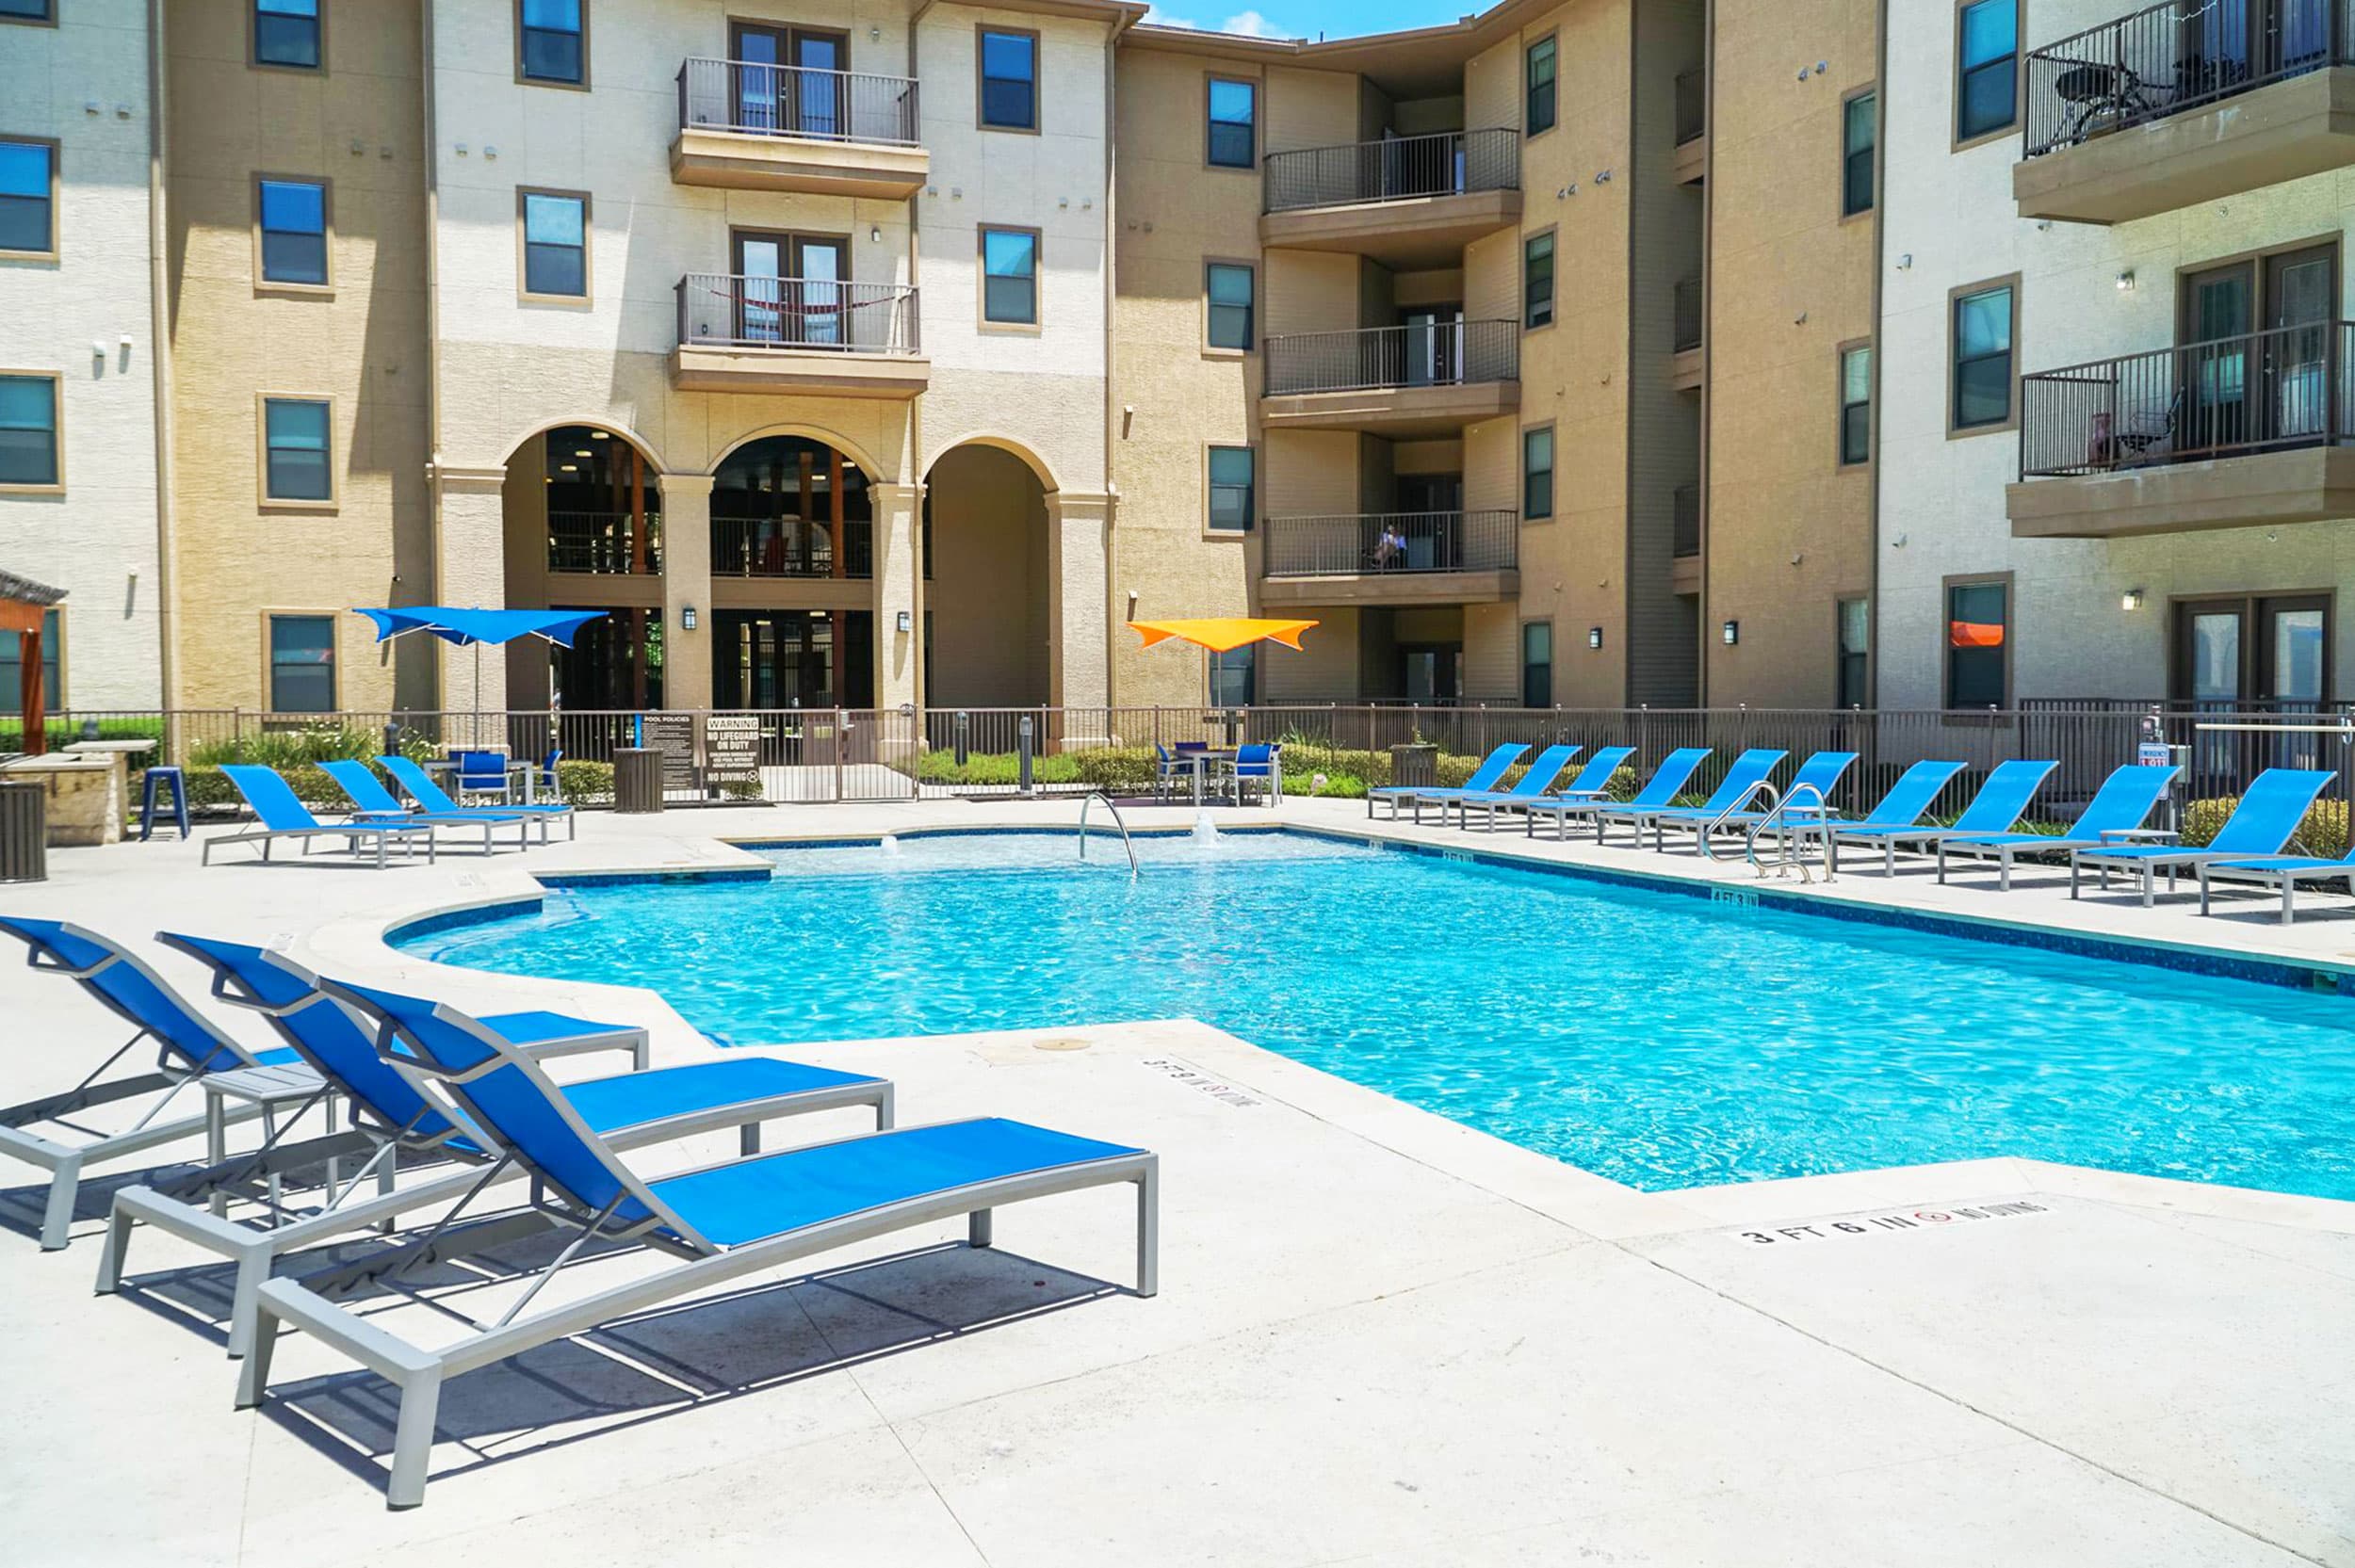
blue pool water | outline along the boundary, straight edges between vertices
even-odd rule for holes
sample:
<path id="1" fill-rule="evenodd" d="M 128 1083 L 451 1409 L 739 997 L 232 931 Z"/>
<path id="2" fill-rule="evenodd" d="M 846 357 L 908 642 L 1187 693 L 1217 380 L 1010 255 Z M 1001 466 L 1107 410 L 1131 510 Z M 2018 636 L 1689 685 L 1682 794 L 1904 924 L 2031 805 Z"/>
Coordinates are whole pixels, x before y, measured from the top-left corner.
<path id="1" fill-rule="evenodd" d="M 1115 841 L 1096 840 L 1083 866 L 1067 836 L 991 834 L 777 852 L 774 881 L 593 887 L 551 894 L 541 913 L 422 934 L 400 945 L 425 957 L 483 969 L 655 986 L 698 1026 L 735 1043 L 771 1043 L 1194 1016 L 1311 1065 L 1627 1184 L 1648 1190 L 2004 1155 L 2355 1200 L 2355 999 L 2275 986 L 1345 845 L 1291 834 L 1139 841 L 1145 874 L 1131 881 Z"/>

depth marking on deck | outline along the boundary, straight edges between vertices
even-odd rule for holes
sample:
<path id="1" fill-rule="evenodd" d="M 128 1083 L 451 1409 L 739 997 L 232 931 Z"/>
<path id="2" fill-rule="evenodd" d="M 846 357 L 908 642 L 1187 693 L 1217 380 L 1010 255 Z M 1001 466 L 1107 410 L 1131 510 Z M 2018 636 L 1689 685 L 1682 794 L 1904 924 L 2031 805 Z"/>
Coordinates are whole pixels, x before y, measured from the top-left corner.
<path id="1" fill-rule="evenodd" d="M 1960 1204 L 1864 1211 L 1774 1226 L 1723 1231 L 1719 1234 L 1743 1247 L 1776 1246 L 1831 1241 L 1850 1241 L 1864 1237 L 1891 1236 L 1911 1231 L 1946 1229 L 1991 1220 L 2016 1219 L 2052 1213 L 2055 1205 L 2042 1200 L 2013 1199 Z"/>
<path id="2" fill-rule="evenodd" d="M 1255 1107 L 1261 1104 L 1259 1100 L 1207 1074 L 1191 1063 L 1173 1058 L 1159 1057 L 1144 1059 L 1142 1066 L 1161 1073 L 1177 1082 L 1194 1089 L 1226 1104 L 1238 1107 Z"/>

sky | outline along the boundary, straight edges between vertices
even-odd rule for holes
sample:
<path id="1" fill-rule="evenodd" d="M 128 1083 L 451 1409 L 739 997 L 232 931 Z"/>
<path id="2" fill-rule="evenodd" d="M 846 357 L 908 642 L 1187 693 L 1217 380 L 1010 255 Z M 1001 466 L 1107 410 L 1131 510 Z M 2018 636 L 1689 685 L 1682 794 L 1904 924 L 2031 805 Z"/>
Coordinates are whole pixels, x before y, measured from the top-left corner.
<path id="1" fill-rule="evenodd" d="M 1259 0 L 1249 9 L 1233 0 L 1156 0 L 1148 21 L 1157 24 L 1256 36 L 1286 38 L 1348 37 L 1438 24 L 1485 8 L 1494 0 Z"/>

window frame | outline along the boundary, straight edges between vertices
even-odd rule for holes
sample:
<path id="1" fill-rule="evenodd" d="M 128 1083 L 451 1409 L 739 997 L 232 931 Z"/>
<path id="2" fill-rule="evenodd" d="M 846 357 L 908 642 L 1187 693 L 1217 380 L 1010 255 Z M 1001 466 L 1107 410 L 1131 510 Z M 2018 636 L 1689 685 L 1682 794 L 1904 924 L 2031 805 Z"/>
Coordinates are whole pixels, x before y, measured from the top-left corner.
<path id="1" fill-rule="evenodd" d="M 1042 135 L 1044 119 L 1043 48 L 1040 32 L 981 22 L 975 28 L 975 48 L 976 127 L 978 131 L 1036 136 Z M 1025 39 L 1031 43 L 1031 125 L 1025 126 L 995 123 L 987 119 L 986 39 L 992 35 Z"/>
<path id="2" fill-rule="evenodd" d="M 1237 541 L 1248 539 L 1258 532 L 1261 490 L 1259 481 L 1260 455 L 1259 445 L 1248 441 L 1229 442 L 1204 442 L 1202 449 L 1202 491 L 1201 535 L 1206 540 Z M 1247 454 L 1252 464 L 1243 526 L 1239 529 L 1214 526 L 1212 493 L 1217 487 L 1213 468 L 1215 454 L 1239 450 Z"/>
<path id="3" fill-rule="evenodd" d="M 2014 707 L 2015 654 L 2018 632 L 2018 609 L 2014 572 L 2006 572 L 1953 574 L 1941 577 L 1940 592 L 1941 613 L 1937 624 L 1939 634 L 1941 711 L 1952 714 L 1983 714 L 1988 710 L 1981 705 L 1958 706 L 1953 700 L 1951 625 L 1954 618 L 1952 597 L 1954 589 L 1973 586 L 2000 585 L 2005 592 L 2004 639 L 2002 644 L 2003 695 L 1996 711 L 2008 712 Z"/>
<path id="4" fill-rule="evenodd" d="M 1217 73 L 1206 73 L 1204 78 L 1203 104 L 1203 166 L 1206 170 L 1227 173 L 1251 174 L 1258 172 L 1262 164 L 1262 84 L 1259 78 Z M 1240 164 L 1220 161 L 1213 157 L 1213 127 L 1220 123 L 1231 124 L 1236 122 L 1215 121 L 1212 116 L 1215 89 L 1222 84 L 1246 88 L 1251 95 L 1251 118 L 1248 123 L 1251 144 L 1249 161 Z"/>
<path id="5" fill-rule="evenodd" d="M 0 496 L 63 495 L 67 488 L 64 381 L 63 372 L 39 368 L 0 365 L 0 379 L 45 380 L 52 384 L 52 408 L 51 437 L 54 481 L 46 483 L 19 483 L 0 482 Z"/>
<path id="6" fill-rule="evenodd" d="M 328 177 L 258 171 L 252 179 L 252 214 L 253 283 L 256 294 L 287 294 L 300 296 L 332 296 L 335 293 L 333 182 Z M 263 186 L 269 183 L 317 186 L 321 193 L 323 267 L 326 281 L 317 284 L 269 279 L 265 272 Z"/>
<path id="7" fill-rule="evenodd" d="M 1842 702 L 1845 662 L 1850 655 L 1844 643 L 1844 607 L 1851 604 L 1863 606 L 1864 646 L 1858 655 L 1862 660 L 1859 697 L 1854 706 L 1870 708 L 1874 678 L 1873 649 L 1875 625 L 1872 596 L 1864 593 L 1838 593 L 1834 599 L 1834 706 L 1844 712 L 1851 705 Z"/>
<path id="8" fill-rule="evenodd" d="M 1521 524 L 1551 522 L 1556 515 L 1559 499 L 1557 482 L 1559 453 L 1554 422 L 1546 421 L 1521 427 L 1517 503 Z M 1546 435 L 1549 461 L 1545 471 L 1547 490 L 1546 508 L 1542 512 L 1530 511 L 1530 487 L 1532 472 L 1528 457 L 1531 438 L 1540 433 Z"/>
<path id="9" fill-rule="evenodd" d="M 1876 402 L 1877 365 L 1875 339 L 1868 337 L 1847 340 L 1835 347 L 1835 400 L 1838 412 L 1835 424 L 1835 468 L 1845 469 L 1868 466 L 1873 461 L 1876 435 Z M 1865 396 L 1860 405 L 1847 400 L 1847 364 L 1850 356 L 1858 352 L 1868 354 Z M 1846 417 L 1849 409 L 1860 406 L 1865 410 L 1865 431 L 1864 455 L 1855 458 L 1848 457 Z"/>
<path id="10" fill-rule="evenodd" d="M 1548 616 L 1523 619 L 1519 623 L 1519 659 L 1520 671 L 1519 693 L 1523 709 L 1551 708 L 1556 705 L 1553 700 L 1553 672 L 1557 663 L 1553 617 Z M 1529 655 L 1529 638 L 1532 628 L 1545 627 L 1548 654 L 1543 668 L 1546 672 L 1546 702 L 1536 703 L 1530 701 L 1530 672 L 1534 667 Z"/>
<path id="11" fill-rule="evenodd" d="M 1550 31 L 1523 45 L 1519 86 L 1523 117 L 1521 131 L 1523 142 L 1552 131 L 1560 124 L 1560 89 L 1561 55 L 1558 29 Z M 1551 45 L 1552 76 L 1546 86 L 1551 89 L 1547 124 L 1533 127 L 1531 111 L 1536 86 L 1531 81 L 1531 68 L 1539 48 Z"/>
<path id="12" fill-rule="evenodd" d="M 1043 331 L 1044 305 L 1043 295 L 1044 254 L 1043 230 L 1018 225 L 977 223 L 976 265 L 977 272 L 976 317 L 978 330 L 987 333 L 1039 335 Z M 1032 318 L 1027 322 L 991 319 L 988 315 L 987 238 L 991 234 L 1028 235 L 1032 243 L 1031 256 Z"/>
<path id="13" fill-rule="evenodd" d="M 527 74 L 525 68 L 525 0 L 512 0 L 513 79 L 516 85 L 585 92 L 592 89 L 592 0 L 578 0 L 580 74 L 577 81 Z"/>
<path id="14" fill-rule="evenodd" d="M 2022 131 L 2023 122 L 2024 68 L 2024 0 L 2008 0 L 2013 8 L 2014 47 L 2012 54 L 2014 78 L 2011 117 L 2004 125 L 1965 135 L 1962 123 L 1964 100 L 1962 46 L 1965 13 L 1981 4 L 2004 4 L 2006 0 L 1956 0 L 1951 35 L 1950 73 L 1950 153 L 1960 153 Z"/>
<path id="15" fill-rule="evenodd" d="M 1842 97 L 1840 121 L 1841 222 L 1870 217 L 1877 210 L 1880 193 L 1879 124 L 1877 83 L 1872 83 L 1850 90 Z M 1848 180 L 1849 165 L 1858 152 L 1849 145 L 1850 117 L 1857 103 L 1871 101 L 1871 144 L 1862 151 L 1869 160 L 1871 178 L 1864 206 L 1851 206 Z"/>
<path id="16" fill-rule="evenodd" d="M 516 298 L 520 303 L 585 309 L 594 305 L 593 240 L 593 201 L 589 191 L 518 186 L 516 189 L 515 220 L 516 249 Z M 528 224 L 528 199 L 535 196 L 579 202 L 581 210 L 582 292 L 577 295 L 545 293 L 530 290 L 528 268 L 529 241 Z"/>
<path id="17" fill-rule="evenodd" d="M 336 446 L 339 408 L 336 394 L 273 389 L 255 392 L 256 486 L 257 506 L 264 511 L 283 512 L 333 513 L 341 509 L 342 491 Z M 326 411 L 326 471 L 329 494 L 324 498 L 273 497 L 269 491 L 269 406 L 273 401 L 322 405 Z"/>
<path id="18" fill-rule="evenodd" d="M 0 143 L 44 148 L 48 154 L 48 244 L 44 250 L 20 250 L 0 248 L 0 265 L 10 263 L 56 263 L 60 259 L 62 249 L 62 144 L 58 138 L 0 132 Z"/>
<path id="19" fill-rule="evenodd" d="M 317 12 L 313 21 L 317 38 L 317 64 L 306 66 L 279 61 L 265 61 L 258 57 L 261 0 L 245 0 L 247 28 L 246 65 L 252 70 L 286 72 L 305 76 L 325 76 L 329 70 L 328 15 L 331 0 L 317 0 Z"/>
<path id="20" fill-rule="evenodd" d="M 1520 272 L 1521 327 L 1524 333 L 1551 329 L 1558 319 L 1559 293 L 1559 251 L 1558 225 L 1550 225 L 1523 236 Z M 1545 319 L 1540 322 L 1531 322 L 1530 265 L 1530 249 L 1541 239 L 1548 242 L 1548 272 Z"/>
<path id="21" fill-rule="evenodd" d="M 2021 365 L 2022 273 L 2015 273 L 1957 285 L 1948 292 L 1945 323 L 1946 396 L 1946 437 L 1951 440 L 2018 431 L 2021 410 Z M 1957 422 L 1959 399 L 1960 364 L 1957 311 L 1963 299 L 2007 288 L 2010 293 L 2009 391 L 2006 418 L 2002 421 L 1964 426 Z"/>
<path id="22" fill-rule="evenodd" d="M 0 24 L 7 24 L 55 28 L 59 25 L 57 11 L 60 0 L 45 0 L 45 14 L 40 18 L 0 13 Z"/>
<path id="23" fill-rule="evenodd" d="M 260 611 L 262 695 L 268 711 L 272 714 L 296 713 L 335 713 L 341 710 L 342 637 L 341 616 L 331 610 L 292 607 L 265 607 Z M 325 622 L 329 631 L 329 704 L 323 709 L 280 709 L 276 704 L 276 662 L 274 655 L 273 626 L 277 620 L 316 620 Z"/>
<path id="24" fill-rule="evenodd" d="M 1258 350 L 1259 339 L 1259 268 L 1256 262 L 1218 256 L 1206 256 L 1203 261 L 1203 316 L 1202 332 L 1203 351 L 1206 356 L 1231 359 L 1244 358 Z M 1212 269 L 1222 267 L 1242 270 L 1252 281 L 1244 346 L 1239 347 L 1217 344 L 1211 337 L 1212 312 L 1221 307 L 1211 299 L 1210 284 Z"/>

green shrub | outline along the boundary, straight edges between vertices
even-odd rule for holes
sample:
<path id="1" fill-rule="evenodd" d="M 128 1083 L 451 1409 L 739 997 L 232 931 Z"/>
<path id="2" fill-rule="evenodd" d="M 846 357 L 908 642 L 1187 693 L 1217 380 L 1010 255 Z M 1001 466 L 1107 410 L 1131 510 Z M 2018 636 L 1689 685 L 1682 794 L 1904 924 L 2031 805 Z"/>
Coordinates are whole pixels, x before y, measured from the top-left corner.
<path id="1" fill-rule="evenodd" d="M 614 769 L 611 763 L 567 759 L 558 762 L 558 781 L 564 800 L 577 806 L 610 804 L 614 789 Z"/>
<path id="2" fill-rule="evenodd" d="M 1313 784 L 1313 774 L 1297 778 L 1291 787 L 1294 792 L 1324 799 L 1365 799 L 1369 786 L 1364 779 L 1345 773 L 1326 775 L 1324 786 L 1316 789 Z"/>
<path id="3" fill-rule="evenodd" d="M 330 760 L 372 760 L 382 753 L 382 732 L 372 728 L 314 723 L 298 729 L 272 729 L 198 742 L 189 748 L 188 764 L 199 767 L 230 764 L 256 764 L 283 769 Z M 402 736 L 400 753 L 421 762 L 441 755 L 440 746 L 426 737 L 412 734 Z"/>
<path id="4" fill-rule="evenodd" d="M 1127 790 L 1149 787 L 1154 778 L 1157 756 L 1148 747 L 1104 747 L 1070 753 L 1079 782 L 1099 789 Z"/>
<path id="5" fill-rule="evenodd" d="M 2290 851 L 2336 860 L 2346 854 L 2348 845 L 2348 817 L 2347 802 L 2323 800 L 2310 809 L 2294 837 Z M 2185 807 L 2182 835 L 2184 844 L 2196 848 L 2209 845 L 2239 803 L 2236 798 L 2194 800 Z"/>
<path id="6" fill-rule="evenodd" d="M 316 810 L 349 811 L 352 806 L 348 797 L 315 765 L 280 766 L 278 770 L 300 799 Z M 183 771 L 191 809 L 242 807 L 244 800 L 217 764 L 191 765 Z"/>
<path id="7" fill-rule="evenodd" d="M 913 774 L 920 783 L 943 785 L 1014 785 L 1019 782 L 1019 753 L 968 753 L 966 762 L 960 767 L 951 750 L 931 750 L 917 756 Z M 1039 784 L 1069 784 L 1080 781 L 1080 758 L 1091 753 L 1079 752 L 1033 756 L 1032 779 Z"/>
<path id="8" fill-rule="evenodd" d="M 161 740 L 165 729 L 161 718 L 118 718 L 100 720 L 97 738 L 109 740 L 145 738 Z M 58 751 L 84 738 L 82 721 L 70 715 L 49 717 L 45 728 L 45 743 L 51 752 Z M 0 752 L 22 751 L 24 735 L 22 719 L 13 716 L 0 719 Z M 12 687 L 0 697 L 13 707 L 18 694 Z"/>

